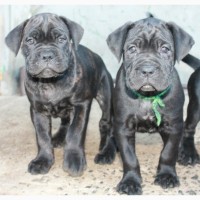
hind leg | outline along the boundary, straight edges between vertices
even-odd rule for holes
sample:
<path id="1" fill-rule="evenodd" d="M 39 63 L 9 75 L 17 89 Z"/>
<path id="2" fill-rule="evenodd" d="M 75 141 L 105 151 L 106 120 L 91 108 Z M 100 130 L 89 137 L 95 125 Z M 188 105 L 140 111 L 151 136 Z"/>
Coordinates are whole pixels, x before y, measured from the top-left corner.
<path id="1" fill-rule="evenodd" d="M 199 105 L 195 103 L 195 101 L 191 99 L 188 106 L 188 114 L 185 123 L 184 133 L 180 146 L 179 151 L 178 162 L 183 165 L 195 165 L 196 163 L 200 163 L 200 161 L 198 153 L 195 147 L 194 140 L 194 136 L 196 127 L 199 121 L 200 116 L 199 115 L 200 109 Z"/>
<path id="2" fill-rule="evenodd" d="M 102 80 L 97 94 L 96 99 L 98 102 L 102 111 L 102 116 L 99 123 L 100 135 L 100 141 L 99 152 L 96 156 L 95 159 L 95 163 L 102 164 L 111 164 L 114 160 L 116 152 L 116 146 L 112 132 L 112 119 L 113 115 L 112 100 L 112 95 L 113 83 L 110 74 L 106 73 Z"/>
<path id="3" fill-rule="evenodd" d="M 194 136 L 196 127 L 200 119 L 200 98 L 199 94 L 198 85 L 199 85 L 197 80 L 198 76 L 197 72 L 198 71 L 194 72 L 190 79 L 188 84 L 189 98 L 189 102 L 187 110 L 187 117 L 185 122 L 184 133 L 180 146 L 179 151 L 178 162 L 183 165 L 194 165 L 198 163 L 200 163 L 200 159 L 194 143 Z"/>
<path id="4" fill-rule="evenodd" d="M 67 118 L 61 118 L 61 124 L 58 131 L 56 133 L 53 137 L 52 139 L 52 143 L 54 148 L 61 147 L 65 144 L 64 143 L 67 132 L 70 120 L 70 117 L 65 117 Z"/>

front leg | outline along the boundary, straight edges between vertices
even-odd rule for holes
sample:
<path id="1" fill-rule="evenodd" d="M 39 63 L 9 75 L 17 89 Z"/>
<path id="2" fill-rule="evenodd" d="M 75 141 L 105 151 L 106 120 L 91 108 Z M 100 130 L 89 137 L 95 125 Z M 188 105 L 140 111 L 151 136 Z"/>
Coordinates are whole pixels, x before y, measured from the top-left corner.
<path id="1" fill-rule="evenodd" d="M 74 116 L 71 124 L 69 127 L 68 132 L 66 136 L 65 142 L 64 153 L 64 158 L 63 169 L 73 176 L 80 176 L 86 168 L 86 162 L 84 148 L 85 138 L 88 121 L 91 105 L 91 101 L 86 101 L 74 107 Z"/>
<path id="2" fill-rule="evenodd" d="M 31 107 L 31 115 L 32 121 L 34 125 L 36 132 L 37 143 L 38 149 L 38 153 L 35 159 L 30 162 L 28 167 L 28 171 L 32 174 L 44 174 L 48 172 L 52 165 L 53 165 L 54 161 L 53 147 L 51 141 L 51 119 L 49 116 L 45 116 L 45 115 L 39 112 L 38 112 Z"/>
<path id="3" fill-rule="evenodd" d="M 125 123 L 116 122 L 115 120 L 114 127 L 114 128 L 116 139 L 119 149 L 123 163 L 123 177 L 117 187 L 117 191 L 120 193 L 125 193 L 131 195 L 135 195 L 142 194 L 141 183 L 142 182 L 141 177 L 139 163 L 136 156 L 135 151 L 135 133 L 127 128 L 125 124 L 127 123 L 123 122 Z"/>
<path id="4" fill-rule="evenodd" d="M 157 170 L 157 174 L 154 183 L 161 186 L 163 188 L 172 188 L 180 185 L 179 181 L 177 176 L 175 167 L 178 154 L 178 150 L 181 138 L 181 136 L 183 129 L 183 123 L 181 119 L 181 122 L 180 122 L 173 127 L 164 127 L 162 131 L 160 132 L 164 145 L 160 158 L 159 163 Z"/>

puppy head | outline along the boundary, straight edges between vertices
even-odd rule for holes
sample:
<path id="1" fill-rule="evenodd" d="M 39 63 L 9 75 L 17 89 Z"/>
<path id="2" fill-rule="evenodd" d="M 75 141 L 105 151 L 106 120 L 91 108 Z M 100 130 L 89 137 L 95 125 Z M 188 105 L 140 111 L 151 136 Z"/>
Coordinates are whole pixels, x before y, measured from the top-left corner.
<path id="1" fill-rule="evenodd" d="M 73 59 L 73 51 L 77 49 L 79 43 L 83 35 L 83 28 L 76 23 L 64 17 L 60 17 L 54 14 L 47 13 L 44 13 L 33 16 L 19 25 L 10 32 L 5 39 L 7 45 L 16 55 L 21 47 L 26 63 L 26 67 L 27 71 L 31 76 L 41 78 L 47 78 L 56 77 L 62 75 L 69 67 L 72 63 Z"/>
<path id="2" fill-rule="evenodd" d="M 142 93 L 155 93 L 160 92 L 164 90 L 171 84 L 172 80 L 171 74 L 174 68 L 175 60 L 180 61 L 189 51 L 194 43 L 192 37 L 182 29 L 173 23 L 167 23 L 152 17 L 134 22 L 129 22 L 124 25 L 116 30 L 108 36 L 107 41 L 108 46 L 116 57 L 120 61 L 123 54 L 123 65 L 125 72 L 125 76 L 126 86 L 130 89 L 138 91 Z"/>

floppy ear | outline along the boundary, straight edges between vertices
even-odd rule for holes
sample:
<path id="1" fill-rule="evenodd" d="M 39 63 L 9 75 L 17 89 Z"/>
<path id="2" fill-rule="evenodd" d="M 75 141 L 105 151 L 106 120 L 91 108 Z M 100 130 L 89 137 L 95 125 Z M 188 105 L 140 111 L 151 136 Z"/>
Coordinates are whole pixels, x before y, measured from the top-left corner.
<path id="1" fill-rule="evenodd" d="M 184 58 L 188 53 L 194 44 L 195 43 L 193 39 L 190 35 L 177 25 L 175 23 L 171 22 L 167 24 L 172 33 L 174 40 L 175 53 L 175 57 L 178 62 Z"/>
<path id="2" fill-rule="evenodd" d="M 123 51 L 123 47 L 125 42 L 128 31 L 131 25 L 133 25 L 133 22 L 127 22 L 127 23 L 117 29 L 109 35 L 106 41 L 107 41 L 107 44 L 110 49 L 114 55 L 115 55 L 119 62 L 120 62 Z"/>
<path id="3" fill-rule="evenodd" d="M 74 44 L 75 48 L 76 50 L 78 46 L 78 45 L 80 42 L 80 41 L 82 38 L 84 31 L 84 30 L 80 25 L 75 22 L 68 19 L 62 16 L 60 16 L 60 19 L 63 20 L 63 21 L 67 26 L 69 30 L 70 34 L 70 36 Z"/>
<path id="4" fill-rule="evenodd" d="M 16 27 L 10 32 L 8 34 L 5 39 L 5 42 L 8 47 L 15 53 L 15 55 L 16 57 L 20 48 L 23 35 L 23 31 L 26 25 L 29 20 L 25 20 L 25 21 Z"/>

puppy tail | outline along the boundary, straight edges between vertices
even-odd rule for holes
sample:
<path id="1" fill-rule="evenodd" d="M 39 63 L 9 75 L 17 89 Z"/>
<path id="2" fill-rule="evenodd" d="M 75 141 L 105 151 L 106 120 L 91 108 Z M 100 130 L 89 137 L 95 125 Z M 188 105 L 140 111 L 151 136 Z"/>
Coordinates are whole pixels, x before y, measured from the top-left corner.
<path id="1" fill-rule="evenodd" d="M 197 58 L 190 54 L 187 54 L 182 60 L 183 62 L 187 64 L 195 70 L 199 68 L 200 66 L 200 59 Z"/>

